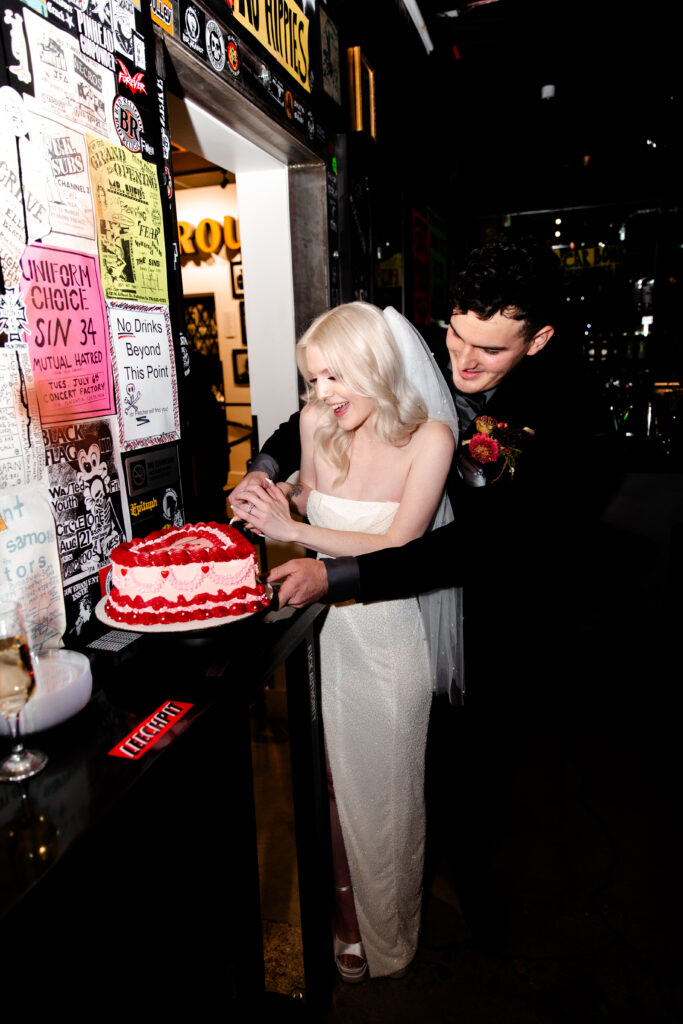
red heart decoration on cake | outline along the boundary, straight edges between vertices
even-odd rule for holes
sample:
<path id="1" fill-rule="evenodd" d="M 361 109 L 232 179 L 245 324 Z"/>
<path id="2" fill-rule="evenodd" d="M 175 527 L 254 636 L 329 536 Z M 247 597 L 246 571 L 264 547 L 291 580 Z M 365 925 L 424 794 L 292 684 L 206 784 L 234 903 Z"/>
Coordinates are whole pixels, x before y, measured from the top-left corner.
<path id="1" fill-rule="evenodd" d="M 210 568 L 208 565 L 206 565 L 201 567 L 203 573 L 205 573 L 205 574 L 209 572 Z"/>
<path id="2" fill-rule="evenodd" d="M 121 569 L 121 575 L 124 576 L 127 574 L 127 569 Z"/>
<path id="3" fill-rule="evenodd" d="M 169 570 L 161 570 L 160 576 L 161 575 L 165 580 L 169 575 Z"/>

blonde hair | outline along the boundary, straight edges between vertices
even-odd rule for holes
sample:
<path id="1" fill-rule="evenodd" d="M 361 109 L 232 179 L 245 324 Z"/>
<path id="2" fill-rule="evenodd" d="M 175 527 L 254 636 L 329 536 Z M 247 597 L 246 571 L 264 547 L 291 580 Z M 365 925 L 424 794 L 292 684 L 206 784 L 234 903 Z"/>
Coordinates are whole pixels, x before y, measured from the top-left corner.
<path id="1" fill-rule="evenodd" d="M 325 414 L 314 435 L 315 444 L 321 446 L 327 459 L 340 473 L 335 482 L 341 482 L 347 476 L 349 465 L 348 451 L 353 433 L 343 429 L 325 403 L 317 398 L 309 380 L 305 350 L 312 345 L 318 348 L 327 368 L 334 377 L 357 394 L 375 401 L 373 425 L 378 440 L 393 445 L 405 444 L 418 427 L 428 419 L 427 407 L 406 379 L 402 357 L 382 311 L 375 306 L 364 302 L 351 302 L 329 310 L 317 317 L 298 342 L 296 352 L 298 366 L 306 384 L 306 403 L 324 409 Z"/>

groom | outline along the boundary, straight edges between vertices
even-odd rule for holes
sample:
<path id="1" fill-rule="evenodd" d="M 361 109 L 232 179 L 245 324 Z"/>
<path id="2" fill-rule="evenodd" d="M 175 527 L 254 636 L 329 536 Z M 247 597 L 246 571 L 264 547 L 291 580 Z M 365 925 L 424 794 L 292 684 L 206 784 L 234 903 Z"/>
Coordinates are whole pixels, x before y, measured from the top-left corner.
<path id="1" fill-rule="evenodd" d="M 518 602 L 533 577 L 529 563 L 554 557 L 542 549 L 553 542 L 560 523 L 569 519 L 576 496 L 568 486 L 563 466 L 569 458 L 577 420 L 569 413 L 568 376 L 546 350 L 556 324 L 560 270 L 559 261 L 548 248 L 496 239 L 472 252 L 454 288 L 454 306 L 445 340 L 450 366 L 445 375 L 452 379 L 461 437 L 448 484 L 456 521 L 401 548 L 388 549 L 355 558 L 291 560 L 269 571 L 268 580 L 281 582 L 279 603 L 300 606 L 319 599 L 331 602 L 354 598 L 362 602 L 406 596 L 443 586 L 465 585 L 466 617 L 482 585 L 491 600 Z M 238 498 L 244 486 L 285 477 L 298 468 L 300 450 L 297 412 L 267 440 L 244 480 L 234 489 L 230 498 Z"/>

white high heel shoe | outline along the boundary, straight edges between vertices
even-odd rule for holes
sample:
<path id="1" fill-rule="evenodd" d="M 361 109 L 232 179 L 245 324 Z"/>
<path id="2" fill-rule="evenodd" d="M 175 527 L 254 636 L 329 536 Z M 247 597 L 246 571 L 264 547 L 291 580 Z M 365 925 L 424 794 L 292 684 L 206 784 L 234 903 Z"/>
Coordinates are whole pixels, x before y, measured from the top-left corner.
<path id="1" fill-rule="evenodd" d="M 334 940 L 334 950 L 336 966 L 340 976 L 344 982 L 353 984 L 362 982 L 367 974 L 368 967 L 363 948 L 362 942 L 346 943 L 335 935 Z M 362 962 L 358 966 L 352 967 L 341 962 L 341 956 L 352 956 Z"/>

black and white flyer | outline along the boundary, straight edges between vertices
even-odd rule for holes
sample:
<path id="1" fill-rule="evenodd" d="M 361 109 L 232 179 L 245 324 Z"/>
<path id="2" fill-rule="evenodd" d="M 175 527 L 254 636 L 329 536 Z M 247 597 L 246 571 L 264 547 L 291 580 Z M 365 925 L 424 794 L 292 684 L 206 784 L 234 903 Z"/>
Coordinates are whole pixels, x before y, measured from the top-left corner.
<path id="1" fill-rule="evenodd" d="M 127 505 L 121 493 L 122 469 L 116 442 L 117 427 L 115 418 L 105 417 L 101 419 L 71 421 L 44 426 L 43 431 L 47 463 L 49 500 L 54 517 L 63 582 L 74 582 L 99 571 L 109 563 L 111 550 L 131 536 Z"/>
<path id="2" fill-rule="evenodd" d="M 73 123 L 112 140 L 116 138 L 111 110 L 115 94 L 115 82 L 113 73 L 82 53 L 77 39 L 27 10 L 24 15 L 33 65 L 35 98 L 45 115 Z"/>

